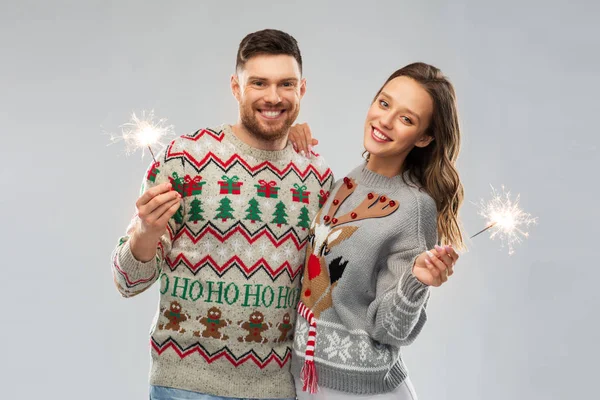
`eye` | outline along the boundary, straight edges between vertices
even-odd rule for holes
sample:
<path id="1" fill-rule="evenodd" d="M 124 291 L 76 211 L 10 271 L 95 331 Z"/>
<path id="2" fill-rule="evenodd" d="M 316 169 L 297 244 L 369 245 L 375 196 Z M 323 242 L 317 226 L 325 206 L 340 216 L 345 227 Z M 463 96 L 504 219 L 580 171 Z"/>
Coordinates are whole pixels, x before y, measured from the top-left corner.
<path id="1" fill-rule="evenodd" d="M 404 123 L 408 125 L 412 125 L 413 124 L 411 119 L 405 116 L 402 116 L 401 119 Z"/>
<path id="2" fill-rule="evenodd" d="M 379 100 L 380 107 L 381 105 L 384 108 L 386 108 L 390 105 L 384 100 Z"/>
<path id="3" fill-rule="evenodd" d="M 264 83 L 261 81 L 255 81 L 251 83 L 255 86 L 261 87 L 264 86 Z"/>
<path id="4" fill-rule="evenodd" d="M 292 82 L 285 82 L 281 85 L 284 87 L 290 88 L 295 86 L 296 85 Z"/>

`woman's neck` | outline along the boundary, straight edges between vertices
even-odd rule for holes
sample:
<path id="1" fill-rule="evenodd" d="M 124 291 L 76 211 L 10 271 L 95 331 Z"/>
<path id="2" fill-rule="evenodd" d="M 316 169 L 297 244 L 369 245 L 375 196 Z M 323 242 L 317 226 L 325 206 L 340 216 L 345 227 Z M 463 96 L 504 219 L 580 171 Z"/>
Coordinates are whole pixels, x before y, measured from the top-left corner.
<path id="1" fill-rule="evenodd" d="M 404 158 L 400 159 L 400 157 L 392 159 L 386 158 L 381 158 L 370 154 L 367 164 L 367 169 L 373 172 L 383 176 L 390 177 L 390 178 L 401 174 L 403 171 Z"/>

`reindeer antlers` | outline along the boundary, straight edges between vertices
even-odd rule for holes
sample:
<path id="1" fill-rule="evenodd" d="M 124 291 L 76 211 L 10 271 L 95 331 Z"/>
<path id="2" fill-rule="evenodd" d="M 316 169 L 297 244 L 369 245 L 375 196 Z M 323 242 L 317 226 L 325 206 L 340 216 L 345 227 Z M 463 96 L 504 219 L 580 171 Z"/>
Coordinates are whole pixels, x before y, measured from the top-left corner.
<path id="1" fill-rule="evenodd" d="M 332 227 L 350 222 L 364 219 L 384 217 L 393 213 L 398 208 L 399 204 L 393 200 L 388 200 L 386 196 L 381 196 L 374 193 L 369 193 L 364 201 L 357 207 L 350 212 L 338 218 L 334 217 L 339 207 L 354 191 L 356 187 L 356 181 L 345 176 L 344 181 L 345 185 L 341 186 L 336 194 L 328 213 L 323 219 L 326 225 L 331 224 Z"/>
<path id="2" fill-rule="evenodd" d="M 332 219 L 340 205 L 353 193 L 356 187 L 356 184 L 354 180 L 347 177 L 343 178 L 345 184 L 340 187 L 337 192 L 327 215 L 323 219 L 327 225 Z"/>

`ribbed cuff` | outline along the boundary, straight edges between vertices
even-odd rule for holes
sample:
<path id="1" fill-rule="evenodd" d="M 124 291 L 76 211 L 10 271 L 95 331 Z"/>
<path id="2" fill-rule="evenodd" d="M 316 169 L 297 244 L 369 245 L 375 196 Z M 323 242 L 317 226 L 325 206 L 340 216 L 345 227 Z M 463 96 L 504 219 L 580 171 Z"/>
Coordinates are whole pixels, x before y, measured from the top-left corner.
<path id="1" fill-rule="evenodd" d="M 133 255 L 130 248 L 130 241 L 126 241 L 123 245 L 120 250 L 117 257 L 118 268 L 125 273 L 129 284 L 133 284 L 152 279 L 156 273 L 156 256 L 152 259 L 146 262 L 138 261 Z"/>
<path id="2" fill-rule="evenodd" d="M 425 299 L 429 291 L 429 286 L 421 282 L 413 275 L 411 271 L 407 271 L 402 277 L 398 286 L 398 294 L 402 299 L 406 306 L 413 308 L 413 307 L 417 308 L 421 306 Z"/>

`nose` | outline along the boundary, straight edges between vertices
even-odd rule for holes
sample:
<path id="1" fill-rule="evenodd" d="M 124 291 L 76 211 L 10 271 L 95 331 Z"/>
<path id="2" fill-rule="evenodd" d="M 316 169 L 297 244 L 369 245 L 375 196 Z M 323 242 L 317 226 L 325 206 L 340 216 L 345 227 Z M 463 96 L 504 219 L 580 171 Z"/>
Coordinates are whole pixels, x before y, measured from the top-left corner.
<path id="1" fill-rule="evenodd" d="M 383 127 L 387 129 L 392 129 L 393 127 L 393 120 L 394 116 L 393 113 L 392 113 L 388 111 L 383 114 L 380 118 L 380 122 L 382 126 Z"/>
<path id="2" fill-rule="evenodd" d="M 308 268 L 309 281 L 315 278 L 320 275 L 321 271 L 321 259 L 312 253 L 309 258 L 307 269 Z"/>
<path id="3" fill-rule="evenodd" d="M 265 102 L 273 104 L 277 104 L 281 102 L 281 98 L 278 92 L 278 90 L 277 85 L 272 85 L 267 88 L 265 92 L 264 97 Z"/>

